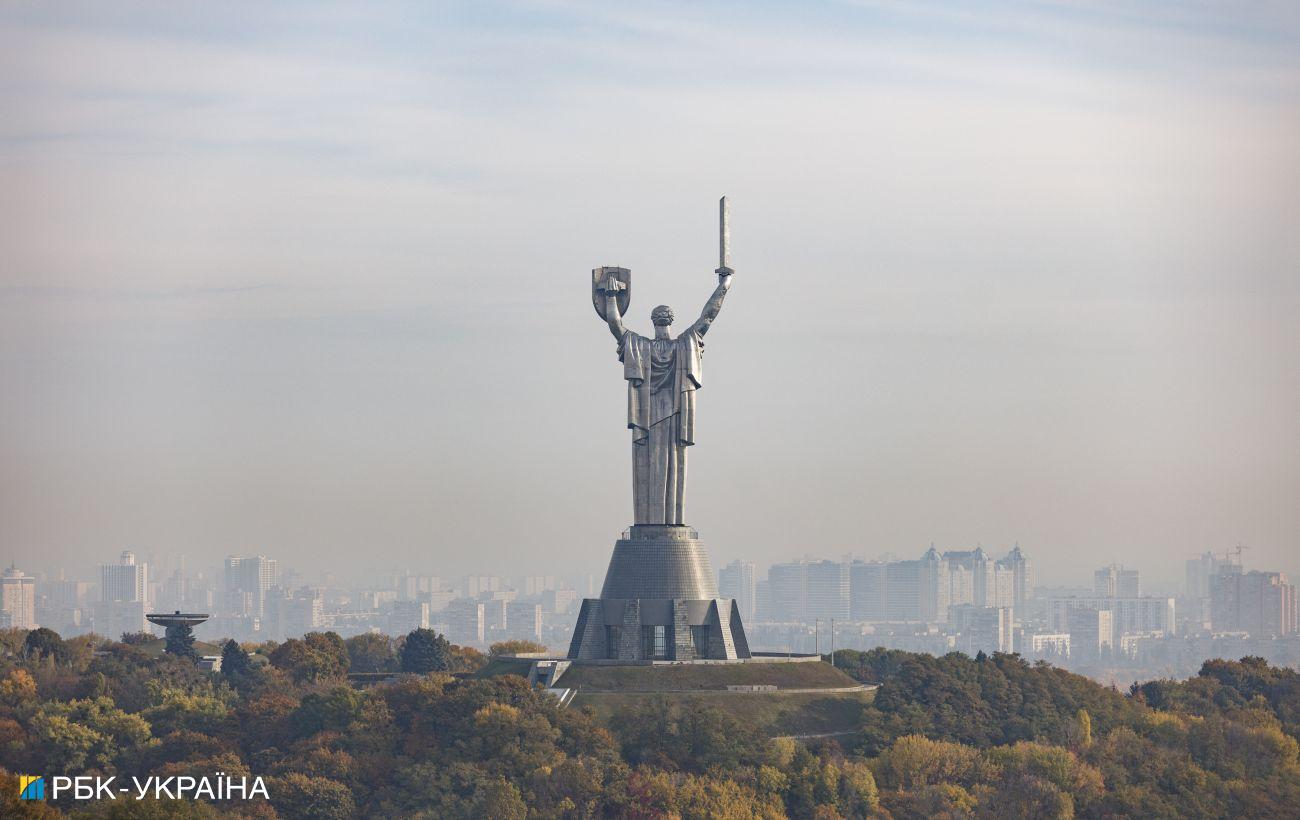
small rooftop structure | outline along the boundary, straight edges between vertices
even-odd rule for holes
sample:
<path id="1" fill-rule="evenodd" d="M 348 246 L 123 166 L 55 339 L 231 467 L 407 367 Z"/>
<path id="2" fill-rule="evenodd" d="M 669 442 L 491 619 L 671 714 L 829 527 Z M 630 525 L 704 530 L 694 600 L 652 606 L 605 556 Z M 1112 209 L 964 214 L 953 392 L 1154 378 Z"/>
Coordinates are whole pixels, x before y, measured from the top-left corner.
<path id="1" fill-rule="evenodd" d="M 150 613 L 145 616 L 150 622 L 163 627 L 184 626 L 194 627 L 209 619 L 212 615 L 205 613 L 183 613 L 177 610 L 173 613 Z"/>

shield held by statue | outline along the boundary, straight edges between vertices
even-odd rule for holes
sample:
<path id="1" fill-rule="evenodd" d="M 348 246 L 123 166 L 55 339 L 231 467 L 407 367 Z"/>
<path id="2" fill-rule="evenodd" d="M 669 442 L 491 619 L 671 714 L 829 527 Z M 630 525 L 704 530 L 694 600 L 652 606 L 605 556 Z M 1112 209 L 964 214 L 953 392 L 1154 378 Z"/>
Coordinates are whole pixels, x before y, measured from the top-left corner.
<path id="1" fill-rule="evenodd" d="M 630 304 L 630 269 L 618 267 L 601 267 L 592 270 L 592 292 L 593 306 L 602 320 L 607 320 L 605 313 L 607 283 L 612 275 L 616 281 L 616 296 L 618 309 L 620 317 L 625 314 Z"/>

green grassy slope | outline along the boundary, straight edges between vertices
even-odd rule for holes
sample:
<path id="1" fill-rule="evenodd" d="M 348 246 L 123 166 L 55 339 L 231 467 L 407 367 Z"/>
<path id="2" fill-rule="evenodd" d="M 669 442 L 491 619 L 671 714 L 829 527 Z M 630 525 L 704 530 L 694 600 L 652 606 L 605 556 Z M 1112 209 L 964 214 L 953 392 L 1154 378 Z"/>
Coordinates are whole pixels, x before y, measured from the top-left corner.
<path id="1" fill-rule="evenodd" d="M 818 662 L 774 663 L 695 665 L 611 666 L 573 665 L 561 677 L 556 685 L 565 688 L 630 692 L 655 692 L 709 690 L 724 690 L 730 685 L 776 685 L 779 689 L 834 688 L 857 686 L 858 682 L 826 663 Z"/>
<path id="2" fill-rule="evenodd" d="M 638 709 L 655 698 L 664 697 L 687 700 L 692 704 L 714 707 L 751 726 L 768 737 L 849 732 L 857 730 L 863 725 L 862 713 L 875 692 L 830 693 L 740 693 L 699 691 L 692 693 L 646 694 L 612 693 L 579 693 L 569 707 L 579 709 L 590 708 L 597 721 L 609 727 L 622 711 Z"/>

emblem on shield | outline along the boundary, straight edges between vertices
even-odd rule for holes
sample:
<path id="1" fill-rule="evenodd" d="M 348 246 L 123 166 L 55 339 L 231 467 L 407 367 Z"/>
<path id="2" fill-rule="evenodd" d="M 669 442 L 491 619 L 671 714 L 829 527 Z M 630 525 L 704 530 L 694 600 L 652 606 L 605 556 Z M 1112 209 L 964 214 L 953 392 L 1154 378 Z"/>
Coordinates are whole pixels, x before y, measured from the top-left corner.
<path id="1" fill-rule="evenodd" d="M 612 285 L 616 295 L 618 309 L 620 317 L 625 314 L 630 304 L 630 269 L 618 267 L 601 267 L 592 270 L 592 292 L 593 306 L 602 320 L 606 320 L 605 309 L 607 293 L 611 285 L 611 276 L 614 281 Z"/>

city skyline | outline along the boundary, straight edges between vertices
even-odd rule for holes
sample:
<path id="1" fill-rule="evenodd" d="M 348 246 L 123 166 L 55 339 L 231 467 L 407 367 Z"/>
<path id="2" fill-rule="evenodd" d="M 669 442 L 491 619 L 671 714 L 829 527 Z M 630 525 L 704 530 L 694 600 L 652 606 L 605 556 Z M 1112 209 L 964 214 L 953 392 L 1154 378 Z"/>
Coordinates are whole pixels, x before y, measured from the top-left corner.
<path id="1" fill-rule="evenodd" d="M 1238 563 L 1259 564 L 1255 551 L 1247 544 L 1236 543 L 1189 550 L 1152 571 L 1132 562 L 1132 556 L 1103 552 L 1089 553 L 1076 572 L 1048 563 L 1035 573 L 1038 586 L 1093 588 L 1100 582 L 1100 573 L 1110 568 L 1142 573 L 1142 589 L 1177 595 L 1187 583 L 1183 562 L 1205 555 Z M 1000 556 L 1016 548 L 1039 555 L 1045 553 L 1016 541 L 1004 544 L 969 543 L 947 544 L 930 541 L 899 548 L 881 549 L 819 549 L 813 546 L 762 562 L 751 556 L 731 554 L 719 555 L 718 568 L 740 561 L 762 566 L 802 561 L 885 561 L 914 559 L 931 548 L 942 552 L 983 550 Z M 1 566 L 11 565 L 52 578 L 60 574 L 98 576 L 105 554 L 131 552 L 151 565 L 193 569 L 197 564 L 217 572 L 230 557 L 284 555 L 283 551 L 265 545 L 248 549 L 230 549 L 218 555 L 198 557 L 185 552 L 134 548 L 109 549 L 83 565 L 68 565 L 53 559 L 22 562 L 12 555 L 0 561 Z M 469 564 L 466 571 L 448 571 L 450 565 L 428 560 L 414 565 L 380 564 L 370 561 L 351 570 L 320 566 L 311 577 L 318 580 L 342 575 L 363 584 L 400 574 L 442 577 L 465 577 L 483 573 L 486 567 Z M 608 560 L 585 567 L 563 567 L 548 558 L 514 563 L 514 573 L 495 572 L 500 578 L 546 574 L 573 577 L 591 575 L 600 579 L 608 567 Z M 1285 561 L 1271 564 L 1281 571 L 1300 577 Z"/>
<path id="2" fill-rule="evenodd" d="M 930 654 L 1014 652 L 1029 660 L 1044 660 L 1108 683 L 1192 674 L 1203 660 L 1218 656 L 1259 655 L 1275 663 L 1294 664 L 1300 656 L 1295 587 L 1286 574 L 1247 564 L 1242 551 L 1188 556 L 1182 564 L 1183 579 L 1176 591 L 1153 590 L 1138 570 L 1111 562 L 1065 586 L 1038 583 L 1036 557 L 1017 545 L 1006 551 L 928 549 L 918 555 L 861 559 L 806 556 L 766 566 L 739 560 L 717 567 L 718 590 L 724 598 L 734 598 L 757 651 L 782 653 L 882 647 Z M 378 574 L 374 580 L 313 576 L 265 555 L 228 555 L 219 567 L 154 566 L 128 551 L 99 566 L 99 582 L 28 574 L 11 566 L 0 579 L 0 626 L 48 627 L 66 636 L 91 633 L 114 637 L 158 630 L 145 622 L 152 611 L 203 613 L 197 636 L 203 640 L 280 641 L 310 632 L 334 632 L 346 637 L 375 633 L 399 637 L 414 629 L 433 628 L 457 643 L 482 650 L 499 641 L 528 640 L 560 652 L 581 620 L 578 604 L 601 588 L 597 574 L 430 575 L 406 571 Z"/>

